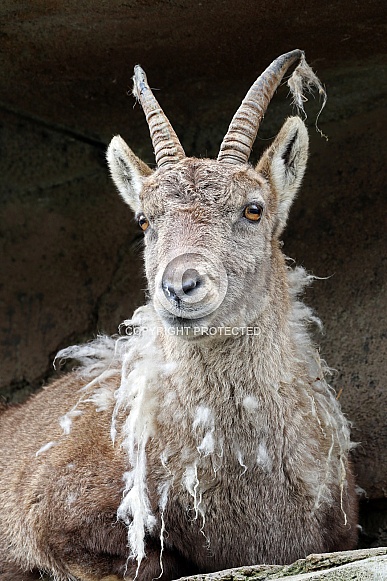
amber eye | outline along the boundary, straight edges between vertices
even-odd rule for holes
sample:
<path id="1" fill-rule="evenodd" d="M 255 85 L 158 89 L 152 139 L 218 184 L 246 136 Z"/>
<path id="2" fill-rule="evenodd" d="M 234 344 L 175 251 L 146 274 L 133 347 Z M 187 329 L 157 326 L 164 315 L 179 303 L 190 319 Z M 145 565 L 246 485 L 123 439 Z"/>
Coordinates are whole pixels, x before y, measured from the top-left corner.
<path id="1" fill-rule="evenodd" d="M 261 219 L 263 211 L 262 207 L 255 204 L 250 204 L 244 208 L 244 217 L 251 221 L 257 222 Z"/>
<path id="2" fill-rule="evenodd" d="M 149 222 L 145 215 L 141 214 L 138 219 L 138 224 L 143 231 L 145 232 L 147 229 L 149 225 Z"/>

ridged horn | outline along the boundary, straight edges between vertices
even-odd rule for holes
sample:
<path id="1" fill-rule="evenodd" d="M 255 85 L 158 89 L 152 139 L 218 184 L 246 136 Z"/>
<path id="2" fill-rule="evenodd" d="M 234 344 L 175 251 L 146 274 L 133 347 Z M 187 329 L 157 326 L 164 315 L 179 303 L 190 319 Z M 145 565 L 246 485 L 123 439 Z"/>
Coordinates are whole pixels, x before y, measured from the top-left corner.
<path id="1" fill-rule="evenodd" d="M 186 157 L 183 149 L 177 136 L 170 123 L 153 94 L 148 84 L 146 75 L 142 68 L 137 64 L 134 69 L 134 73 L 133 82 L 134 82 L 133 93 L 143 108 L 149 128 L 154 150 L 157 165 L 159 168 L 168 164 L 174 164 Z"/>
<path id="2" fill-rule="evenodd" d="M 258 78 L 248 92 L 245 98 L 233 118 L 221 145 L 217 161 L 239 164 L 247 163 L 262 119 L 272 98 L 284 75 L 291 65 L 300 60 L 299 65 L 292 75 L 301 78 L 301 90 L 304 83 L 308 86 L 315 85 L 325 94 L 316 76 L 306 63 L 303 51 L 297 49 L 282 55 L 276 59 L 272 63 Z M 302 95 L 294 94 L 296 103 L 302 102 Z"/>

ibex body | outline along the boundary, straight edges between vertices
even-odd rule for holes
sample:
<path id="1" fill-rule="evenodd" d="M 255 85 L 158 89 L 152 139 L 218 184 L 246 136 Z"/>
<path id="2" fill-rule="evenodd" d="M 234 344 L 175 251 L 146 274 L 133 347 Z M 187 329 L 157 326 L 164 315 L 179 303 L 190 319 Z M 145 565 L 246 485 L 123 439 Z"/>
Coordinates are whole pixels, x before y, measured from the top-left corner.
<path id="1" fill-rule="evenodd" d="M 307 130 L 300 118 L 290 118 L 254 170 L 247 162 L 262 114 L 288 66 L 301 59 L 292 79 L 319 84 L 298 50 L 278 58 L 253 86 L 230 126 L 217 161 L 186 158 L 177 137 L 153 96 L 139 67 L 135 75 L 135 88 L 149 121 L 158 168 L 152 173 L 117 136 L 110 145 L 108 159 L 114 181 L 145 232 L 145 263 L 151 301 L 126 322 L 127 335 L 117 339 L 102 337 L 90 345 L 66 349 L 62 356 L 76 356 L 82 363 L 81 371 L 64 377 L 21 406 L 7 410 L 1 417 L 0 552 L 0 580 L 29 579 L 23 571 L 49 570 L 58 580 L 96 581 L 103 579 L 173 579 L 182 575 L 258 563 L 287 563 L 313 552 L 350 549 L 356 542 L 356 502 L 348 460 L 350 446 L 348 425 L 324 377 L 324 369 L 305 329 L 314 315 L 296 298 L 310 280 L 302 269 L 289 270 L 278 242 L 305 169 L 308 144 Z"/>

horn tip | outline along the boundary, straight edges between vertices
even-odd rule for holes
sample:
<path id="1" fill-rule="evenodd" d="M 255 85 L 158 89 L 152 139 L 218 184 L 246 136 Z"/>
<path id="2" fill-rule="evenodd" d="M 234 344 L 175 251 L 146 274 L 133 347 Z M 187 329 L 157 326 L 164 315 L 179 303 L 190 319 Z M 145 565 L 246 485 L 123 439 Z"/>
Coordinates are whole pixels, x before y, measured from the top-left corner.
<path id="1" fill-rule="evenodd" d="M 142 69 L 141 65 L 137 64 L 134 68 L 134 72 L 135 76 L 139 74 L 145 74 L 143 69 Z"/>
<path id="2" fill-rule="evenodd" d="M 144 71 L 140 65 L 135 65 L 134 69 L 133 84 L 133 94 L 138 100 L 143 90 L 147 88 L 147 79 L 146 75 Z"/>

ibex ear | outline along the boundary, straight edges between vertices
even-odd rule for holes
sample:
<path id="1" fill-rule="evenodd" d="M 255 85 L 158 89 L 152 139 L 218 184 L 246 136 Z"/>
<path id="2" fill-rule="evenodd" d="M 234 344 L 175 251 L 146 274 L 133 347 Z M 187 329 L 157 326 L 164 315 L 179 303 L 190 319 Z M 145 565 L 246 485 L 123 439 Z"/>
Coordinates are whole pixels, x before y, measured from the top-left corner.
<path id="1" fill-rule="evenodd" d="M 142 177 L 152 174 L 152 170 L 134 154 L 123 139 L 119 136 L 114 136 L 108 148 L 106 156 L 112 178 L 120 194 L 125 202 L 131 207 L 135 213 L 141 210 L 140 200 L 139 196 L 142 188 Z"/>
<path id="2" fill-rule="evenodd" d="M 299 188 L 305 171 L 308 153 L 308 135 L 306 127 L 302 120 L 298 117 L 290 117 L 284 124 L 272 145 L 267 149 L 258 163 L 256 169 L 268 179 L 278 195 L 277 222 L 274 234 L 279 236 L 285 227 L 290 207 Z"/>

